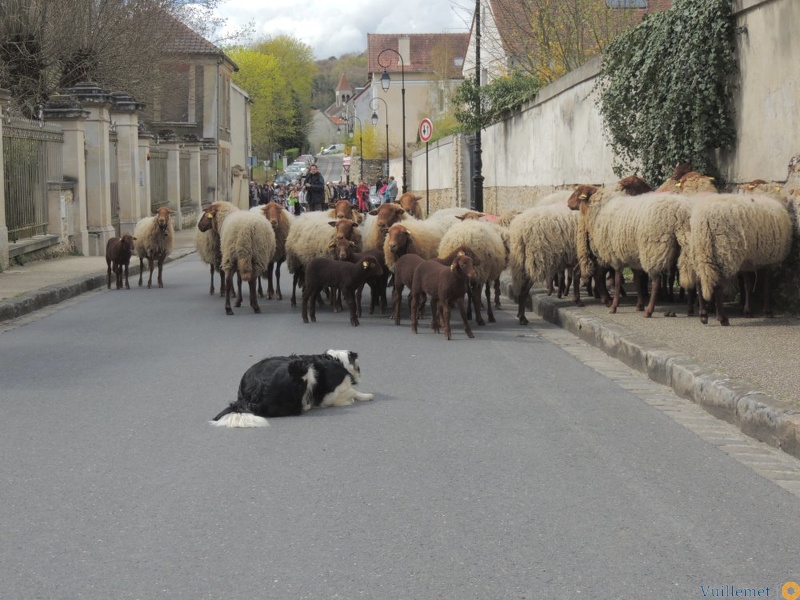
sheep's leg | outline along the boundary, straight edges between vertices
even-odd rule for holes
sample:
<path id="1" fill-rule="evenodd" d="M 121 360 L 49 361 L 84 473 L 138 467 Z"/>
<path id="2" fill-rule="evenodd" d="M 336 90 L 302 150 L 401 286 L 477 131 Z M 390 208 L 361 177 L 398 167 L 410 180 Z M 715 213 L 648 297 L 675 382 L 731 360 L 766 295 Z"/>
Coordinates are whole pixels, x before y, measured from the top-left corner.
<path id="1" fill-rule="evenodd" d="M 358 288 L 355 295 L 356 303 L 356 316 L 361 319 L 362 316 L 362 305 L 363 291 L 366 284 L 361 284 Z M 374 295 L 374 288 L 373 284 L 370 284 L 370 314 L 372 314 L 373 310 L 372 304 Z"/>
<path id="2" fill-rule="evenodd" d="M 661 278 L 660 274 L 656 276 L 651 278 L 651 291 L 649 301 L 645 310 L 645 317 L 650 318 L 654 312 L 656 301 L 660 286 Z"/>
<path id="3" fill-rule="evenodd" d="M 581 307 L 585 304 L 581 301 L 580 292 L 580 266 L 576 265 L 570 272 L 571 272 L 573 284 L 573 301 L 575 305 Z"/>
<path id="4" fill-rule="evenodd" d="M 141 257 L 139 257 L 140 265 L 139 275 L 138 286 L 141 287 L 143 283 L 143 273 L 144 269 L 143 265 L 145 260 Z"/>
<path id="5" fill-rule="evenodd" d="M 261 313 L 260 307 L 258 303 L 257 288 L 257 282 L 255 276 L 248 281 L 250 298 L 250 305 L 255 313 Z"/>
<path id="6" fill-rule="evenodd" d="M 695 312 L 695 301 L 698 295 L 697 292 L 697 286 L 688 289 L 687 300 L 687 316 L 694 316 Z"/>
<path id="7" fill-rule="evenodd" d="M 237 272 L 237 296 L 236 300 L 235 307 L 241 307 L 243 301 L 242 288 L 242 281 L 241 274 Z"/>
<path id="8" fill-rule="evenodd" d="M 233 289 L 233 270 L 229 269 L 225 274 L 226 275 L 225 290 L 225 310 L 227 315 L 232 315 L 234 314 L 231 307 L 231 302 L 230 302 Z"/>
<path id="9" fill-rule="evenodd" d="M 470 327 L 468 320 L 466 318 L 464 307 L 463 298 L 459 298 L 456 302 L 463 321 L 466 335 L 470 338 L 474 338 L 474 334 Z M 445 302 L 443 304 L 446 308 L 446 321 L 445 325 L 448 341 L 450 338 L 450 311 L 449 304 Z"/>
<path id="10" fill-rule="evenodd" d="M 148 259 L 149 269 L 148 289 L 151 289 L 152 285 L 152 278 L 155 265 L 155 263 L 154 259 L 151 255 Z"/>
<path id="11" fill-rule="evenodd" d="M 410 312 L 411 328 L 413 333 L 417 334 L 418 316 L 418 295 L 414 294 L 409 294 L 410 306 Z"/>
<path id="12" fill-rule="evenodd" d="M 722 326 L 729 326 L 729 321 L 724 309 L 723 300 L 723 295 L 721 286 L 717 286 L 714 291 L 716 311 L 717 313 L 717 319 Z"/>
<path id="13" fill-rule="evenodd" d="M 393 289 L 392 296 L 392 310 L 391 319 L 393 319 L 396 325 L 400 324 L 402 298 L 402 294 L 404 286 L 400 285 L 395 285 Z"/>
<path id="14" fill-rule="evenodd" d="M 485 295 L 487 302 L 487 318 L 489 323 L 496 323 L 492 308 L 491 299 L 491 284 L 487 281 L 485 285 Z"/>
<path id="15" fill-rule="evenodd" d="M 262 277 L 260 274 L 257 278 L 257 296 L 264 299 L 264 295 L 262 281 Z"/>
<path id="16" fill-rule="evenodd" d="M 438 298 L 432 295 L 430 303 L 431 317 L 431 321 L 430 325 L 432 330 L 437 334 L 440 332 L 439 313 L 440 311 Z"/>
<path id="17" fill-rule="evenodd" d="M 213 295 L 215 291 L 214 280 L 215 272 L 215 268 L 213 264 L 210 264 L 210 288 L 209 295 Z"/>
<path id="18" fill-rule="evenodd" d="M 273 299 L 275 296 L 275 291 L 273 285 L 273 273 L 278 271 L 277 270 L 274 262 L 270 261 L 267 268 L 267 272 L 265 276 L 267 280 L 267 293 L 266 295 L 267 299 Z M 260 297 L 264 297 L 262 289 L 259 289 L 259 293 Z M 261 278 L 259 278 L 259 282 L 261 285 Z"/>
<path id="19" fill-rule="evenodd" d="M 563 271 L 559 271 L 556 276 L 557 286 L 558 284 L 558 289 L 557 298 L 561 299 L 564 296 L 566 283 L 564 273 Z"/>
<path id="20" fill-rule="evenodd" d="M 547 279 L 546 290 L 548 296 L 552 295 L 554 291 L 554 280 L 557 280 L 557 277 L 551 277 Z"/>
<path id="21" fill-rule="evenodd" d="M 127 262 L 124 266 L 124 281 L 125 289 L 130 290 L 129 279 L 129 265 Z"/>
<path id="22" fill-rule="evenodd" d="M 350 322 L 352 326 L 357 327 L 359 324 L 357 313 L 357 307 L 355 295 L 353 290 L 349 288 L 346 288 L 343 293 L 345 299 L 348 305 L 350 312 Z"/>
<path id="23" fill-rule="evenodd" d="M 648 275 L 644 272 L 640 270 L 634 270 L 634 280 L 637 293 L 637 299 L 635 309 L 640 312 L 645 309 L 645 301 Z"/>
<path id="24" fill-rule="evenodd" d="M 500 279 L 498 278 L 494 280 L 494 302 L 495 308 L 499 309 L 501 308 L 500 293 Z"/>
<path id="25" fill-rule="evenodd" d="M 280 285 L 280 270 L 283 260 L 281 260 L 276 263 L 275 268 L 275 295 L 278 300 L 282 300 L 282 295 Z"/>
<path id="26" fill-rule="evenodd" d="M 622 270 L 616 270 L 614 274 L 614 295 L 613 299 L 609 308 L 609 313 L 613 314 L 616 313 L 619 304 L 620 298 L 620 292 L 622 285 Z"/>
<path id="27" fill-rule="evenodd" d="M 525 315 L 526 306 L 533 283 L 531 279 L 525 278 L 523 281 L 517 297 L 518 307 L 518 311 L 517 315 L 520 325 L 527 325 L 529 322 Z"/>
<path id="28" fill-rule="evenodd" d="M 481 314 L 481 292 L 482 284 L 479 282 L 470 282 L 467 289 L 468 303 L 470 303 L 474 306 L 475 312 L 475 320 L 478 326 L 484 326 L 485 322 Z M 468 309 L 467 311 L 468 317 L 470 312 Z"/>
<path id="29" fill-rule="evenodd" d="M 445 301 L 440 304 L 439 313 L 439 324 L 443 326 L 445 336 L 447 340 L 451 340 L 452 335 L 450 319 L 451 319 L 451 311 L 449 302 Z M 462 309 L 462 315 L 465 324 L 468 328 L 468 321 L 465 310 L 463 310 L 463 299 L 459 304 L 459 308 Z"/>
<path id="30" fill-rule="evenodd" d="M 111 278 L 112 268 L 111 261 L 107 261 L 107 289 L 111 290 Z"/>
<path id="31" fill-rule="evenodd" d="M 746 272 L 742 275 L 744 304 L 742 310 L 744 317 L 749 318 L 753 317 L 751 302 L 753 289 L 755 284 L 755 273 L 750 272 Z"/>
<path id="32" fill-rule="evenodd" d="M 292 294 L 290 303 L 291 307 L 297 307 L 296 296 L 296 291 L 298 283 L 299 277 L 298 273 L 294 273 L 293 275 Z"/>

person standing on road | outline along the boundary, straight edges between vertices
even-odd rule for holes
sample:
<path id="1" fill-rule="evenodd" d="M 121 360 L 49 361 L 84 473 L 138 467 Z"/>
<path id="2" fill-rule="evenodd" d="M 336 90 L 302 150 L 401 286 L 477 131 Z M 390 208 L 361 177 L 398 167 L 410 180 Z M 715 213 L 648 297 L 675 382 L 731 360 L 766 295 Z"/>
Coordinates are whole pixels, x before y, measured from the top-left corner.
<path id="1" fill-rule="evenodd" d="M 369 188 L 363 180 L 360 180 L 358 186 L 356 190 L 356 194 L 358 209 L 362 212 L 367 212 L 368 208 Z"/>
<path id="2" fill-rule="evenodd" d="M 323 210 L 323 206 L 325 199 L 325 182 L 316 164 L 312 164 L 309 169 L 309 173 L 306 178 L 304 188 L 306 191 L 306 199 L 308 203 L 310 211 L 319 211 Z"/>
<path id="3" fill-rule="evenodd" d="M 394 177 L 390 175 L 386 190 L 387 202 L 395 202 L 398 194 L 398 188 L 397 183 Z"/>

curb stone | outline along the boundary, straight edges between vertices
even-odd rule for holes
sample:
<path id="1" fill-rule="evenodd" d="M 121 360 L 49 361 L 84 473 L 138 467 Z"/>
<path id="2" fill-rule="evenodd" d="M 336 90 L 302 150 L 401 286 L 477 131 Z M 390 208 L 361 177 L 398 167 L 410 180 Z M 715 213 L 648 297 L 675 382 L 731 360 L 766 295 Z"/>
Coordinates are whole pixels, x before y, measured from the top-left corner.
<path id="1" fill-rule="evenodd" d="M 669 387 L 679 396 L 695 403 L 714 416 L 736 426 L 742 433 L 779 449 L 800 459 L 800 410 L 756 388 L 749 382 L 718 373 L 700 365 L 691 357 L 678 353 L 667 347 L 652 343 L 642 344 L 633 333 L 614 323 L 606 323 L 599 319 L 583 314 L 570 301 L 532 293 L 529 304 L 534 312 L 543 319 L 558 326 L 630 367 L 648 376 L 651 380 Z M 501 278 L 501 292 L 516 304 L 516 295 L 507 272 Z"/>
<path id="2" fill-rule="evenodd" d="M 80 295 L 106 286 L 107 280 L 107 271 L 103 271 L 80 277 L 55 285 L 44 288 L 6 300 L 0 301 L 0 322 L 20 317 L 54 304 L 62 302 Z M 165 260 L 165 264 L 184 257 L 197 251 L 192 248 L 182 248 L 171 253 Z M 129 276 L 139 275 L 139 266 L 132 264 L 129 268 Z"/>

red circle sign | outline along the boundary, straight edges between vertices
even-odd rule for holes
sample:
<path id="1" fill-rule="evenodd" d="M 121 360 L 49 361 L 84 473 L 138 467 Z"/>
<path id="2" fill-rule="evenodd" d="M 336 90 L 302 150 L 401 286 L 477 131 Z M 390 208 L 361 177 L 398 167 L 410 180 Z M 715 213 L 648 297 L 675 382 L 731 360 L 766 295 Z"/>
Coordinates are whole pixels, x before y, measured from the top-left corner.
<path id="1" fill-rule="evenodd" d="M 433 125 L 431 120 L 427 118 L 423 118 L 420 124 L 419 129 L 419 136 L 422 142 L 429 142 L 432 137 L 433 129 Z"/>

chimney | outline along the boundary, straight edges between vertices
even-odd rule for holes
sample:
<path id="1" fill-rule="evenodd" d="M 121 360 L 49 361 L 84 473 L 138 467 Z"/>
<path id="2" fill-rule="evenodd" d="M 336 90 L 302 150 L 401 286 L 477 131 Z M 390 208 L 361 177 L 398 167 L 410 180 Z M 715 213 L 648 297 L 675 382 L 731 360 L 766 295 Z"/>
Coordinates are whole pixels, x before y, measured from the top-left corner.
<path id="1" fill-rule="evenodd" d="M 402 58 L 405 67 L 409 67 L 411 64 L 411 42 L 410 37 L 406 36 L 398 37 L 398 51 Z"/>

